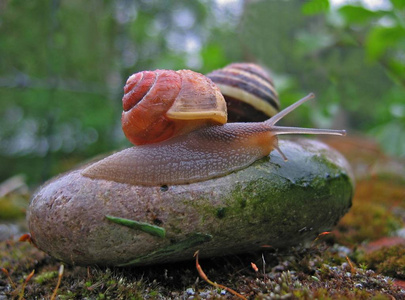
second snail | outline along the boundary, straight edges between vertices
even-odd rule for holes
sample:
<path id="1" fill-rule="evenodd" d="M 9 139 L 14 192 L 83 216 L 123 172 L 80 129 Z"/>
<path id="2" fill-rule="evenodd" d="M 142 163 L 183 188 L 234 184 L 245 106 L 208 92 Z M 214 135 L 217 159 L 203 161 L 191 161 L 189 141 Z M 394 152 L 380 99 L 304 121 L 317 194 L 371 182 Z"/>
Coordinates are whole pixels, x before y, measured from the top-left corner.
<path id="1" fill-rule="evenodd" d="M 280 119 L 314 96 L 309 95 L 280 112 L 277 93 L 267 72 L 256 64 L 238 63 L 213 72 L 206 76 L 187 70 L 174 71 L 168 70 L 144 71 L 130 76 L 124 88 L 122 122 L 124 133 L 134 146 L 49 181 L 42 186 L 32 198 L 27 216 L 32 240 L 40 249 L 59 259 L 72 264 L 127 265 L 141 265 L 190 259 L 196 249 L 204 257 L 260 250 L 260 245 L 270 244 L 276 247 L 284 247 L 301 243 L 332 227 L 351 205 L 353 182 L 349 165 L 340 154 L 321 143 L 309 140 L 278 141 L 277 136 L 281 134 L 299 133 L 345 135 L 344 130 L 332 130 L 280 127 L 275 125 Z M 307 233 L 301 228 L 312 228 Z M 228 112 L 230 121 L 244 121 L 228 123 Z"/>

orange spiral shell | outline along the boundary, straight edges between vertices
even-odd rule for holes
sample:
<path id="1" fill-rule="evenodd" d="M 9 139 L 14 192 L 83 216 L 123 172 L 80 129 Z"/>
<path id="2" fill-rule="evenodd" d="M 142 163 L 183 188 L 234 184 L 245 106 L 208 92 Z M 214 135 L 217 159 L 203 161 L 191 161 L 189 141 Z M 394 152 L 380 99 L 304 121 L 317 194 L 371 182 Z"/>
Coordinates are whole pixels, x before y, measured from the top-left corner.
<path id="1" fill-rule="evenodd" d="M 225 100 L 214 83 L 202 74 L 187 70 L 174 71 L 170 70 L 156 70 L 136 73 L 129 77 L 124 88 L 122 122 L 122 128 L 127 138 L 135 145 L 155 143 L 166 140 L 172 137 L 189 132 L 209 124 L 224 124 L 227 120 L 227 116 Z"/>

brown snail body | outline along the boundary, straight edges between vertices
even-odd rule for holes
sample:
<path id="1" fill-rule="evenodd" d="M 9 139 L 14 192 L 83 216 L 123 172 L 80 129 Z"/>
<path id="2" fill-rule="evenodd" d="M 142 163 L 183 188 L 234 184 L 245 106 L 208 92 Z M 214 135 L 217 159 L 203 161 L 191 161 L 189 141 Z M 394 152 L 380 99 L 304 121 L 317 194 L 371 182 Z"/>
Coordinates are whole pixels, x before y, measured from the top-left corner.
<path id="1" fill-rule="evenodd" d="M 310 94 L 267 120 L 262 122 L 248 123 L 228 123 L 221 125 L 214 125 L 223 122 L 218 120 L 218 114 L 223 119 L 223 114 L 217 112 L 211 113 L 213 119 L 197 119 L 197 125 L 191 128 L 171 130 L 171 132 L 178 132 L 173 137 L 154 143 L 154 139 L 146 145 L 136 146 L 119 152 L 89 166 L 82 171 L 82 175 L 95 179 L 101 179 L 134 185 L 146 185 L 150 186 L 163 185 L 174 185 L 202 181 L 225 175 L 231 172 L 245 168 L 257 160 L 266 156 L 274 149 L 278 150 L 282 157 L 286 159 L 278 147 L 277 140 L 277 135 L 302 133 L 307 134 L 322 134 L 345 135 L 345 130 L 333 130 L 281 127 L 275 126 L 278 121 L 301 104 L 314 97 Z M 221 96 L 218 96 L 217 87 L 202 75 L 188 70 L 180 76 L 198 77 L 197 84 L 203 82 L 204 87 L 199 94 L 194 91 L 187 91 L 186 95 L 194 95 L 199 99 L 215 99 L 214 107 L 223 107 Z M 169 117 L 165 115 L 159 125 L 166 122 Z M 193 84 L 185 84 L 184 88 L 194 88 Z M 141 76 L 137 73 L 131 76 L 129 80 Z M 155 131 L 155 128 L 148 127 L 148 131 Z M 171 71 L 158 70 L 157 72 L 175 72 Z M 130 88 L 125 90 L 126 94 L 130 92 Z M 194 101 L 198 107 L 200 101 Z M 203 113 L 194 113 L 198 115 L 206 115 Z M 186 125 L 185 119 L 180 122 Z M 131 82 L 132 87 L 138 85 Z M 144 94 L 148 97 L 148 91 Z M 187 108 L 187 104 L 181 106 Z M 189 82 L 193 82 L 192 78 Z"/>

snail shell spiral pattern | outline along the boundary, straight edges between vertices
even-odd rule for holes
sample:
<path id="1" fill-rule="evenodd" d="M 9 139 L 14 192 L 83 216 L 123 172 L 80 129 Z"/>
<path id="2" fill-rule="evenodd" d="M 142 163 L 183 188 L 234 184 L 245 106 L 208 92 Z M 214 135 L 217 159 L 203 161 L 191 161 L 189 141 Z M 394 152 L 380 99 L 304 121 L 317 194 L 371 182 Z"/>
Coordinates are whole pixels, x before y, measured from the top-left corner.
<path id="1" fill-rule="evenodd" d="M 156 70 L 136 73 L 129 77 L 124 88 L 122 122 L 122 128 L 127 138 L 135 145 L 157 143 L 178 135 L 187 133 L 203 126 L 214 124 L 226 124 L 227 118 L 226 103 L 218 88 L 213 82 L 203 75 L 189 70 Z"/>
<path id="2" fill-rule="evenodd" d="M 220 89 L 227 103 L 228 117 L 228 122 L 254 122 L 263 121 L 276 114 L 280 109 L 280 105 L 277 92 L 274 87 L 273 81 L 267 71 L 259 65 L 251 63 L 233 63 L 223 68 L 213 71 L 207 75 Z"/>

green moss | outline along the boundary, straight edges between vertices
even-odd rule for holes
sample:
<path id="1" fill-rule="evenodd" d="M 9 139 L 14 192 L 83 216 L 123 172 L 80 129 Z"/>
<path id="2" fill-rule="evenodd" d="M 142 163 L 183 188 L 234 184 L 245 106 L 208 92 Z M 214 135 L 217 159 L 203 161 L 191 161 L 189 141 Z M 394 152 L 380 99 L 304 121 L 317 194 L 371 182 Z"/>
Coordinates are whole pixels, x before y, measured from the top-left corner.
<path id="1" fill-rule="evenodd" d="M 305 251 L 303 257 L 299 252 L 285 257 L 280 253 L 272 259 L 264 253 L 269 269 L 263 275 L 261 264 L 263 260 L 261 256 L 249 256 L 227 257 L 223 259 L 200 260 L 201 266 L 210 279 L 243 293 L 252 299 L 270 298 L 275 299 L 379 299 L 403 299 L 403 292 L 386 278 L 369 270 L 356 269 L 356 273 L 351 273 L 346 264 L 336 260 L 334 264 L 330 257 L 338 255 L 335 250 L 322 246 Z M 59 299 L 186 299 L 191 296 L 185 291 L 191 287 L 195 292 L 195 298 L 204 299 L 230 299 L 230 294 L 221 295 L 221 291 L 210 286 L 201 280 L 196 282 L 198 274 L 195 268 L 195 262 L 191 262 L 160 266 L 136 268 L 118 268 L 80 267 L 66 266 L 57 294 Z M 0 271 L 0 284 L 6 288 L 0 291 L 0 296 L 11 298 L 18 293 L 26 276 L 35 268 L 36 272 L 32 280 L 28 282 L 24 295 L 25 299 L 45 298 L 49 299 L 56 286 L 58 271 L 60 263 L 51 259 L 42 252 L 28 244 L 9 241 L 0 243 L 0 251 L 1 267 L 8 260 L 8 270 L 13 281 L 18 286 L 14 289 L 7 278 Z M 250 269 L 250 261 L 255 261 L 260 270 L 257 274 Z M 313 280 L 314 276 L 320 280 Z M 329 264 L 322 263 L 327 260 Z"/>
<path id="2" fill-rule="evenodd" d="M 330 178 L 326 184 L 324 180 L 315 180 L 304 185 L 293 183 L 287 179 L 282 183 L 273 183 L 281 180 L 278 177 L 277 180 L 261 180 L 250 183 L 244 187 L 238 186 L 234 191 L 232 195 L 233 199 L 229 199 L 228 203 L 237 203 L 236 205 L 230 205 L 227 209 L 227 214 L 237 216 L 247 224 L 257 224 L 261 226 L 264 224 L 271 224 L 272 231 L 288 235 L 302 228 L 304 233 L 311 228 L 329 228 L 334 224 L 347 208 L 346 202 L 351 196 L 352 190 L 347 184 L 348 179 L 346 175 Z M 288 201 L 285 199 L 294 199 L 294 201 Z M 293 238 L 300 239 L 299 235 Z M 238 203 L 244 203 L 246 204 L 242 206 Z M 341 214 L 335 213 L 342 210 Z M 281 236 L 273 237 L 279 239 Z M 329 214 L 332 210 L 334 214 Z M 324 206 L 323 203 L 329 203 Z M 327 220 L 325 216 L 329 216 Z"/>
<path id="3" fill-rule="evenodd" d="M 44 272 L 34 277 L 34 281 L 40 284 L 43 284 L 52 279 L 56 278 L 58 276 L 58 272 L 56 271 L 51 271 L 49 272 Z"/>
<path id="4" fill-rule="evenodd" d="M 311 156 L 311 161 L 319 165 L 319 166 L 323 166 L 325 169 L 326 170 L 330 171 L 333 173 L 338 174 L 341 172 L 341 168 L 336 165 L 335 163 L 330 160 L 329 150 L 324 150 L 319 152 L 321 152 L 321 155 L 316 155 L 312 157 Z"/>
<path id="5" fill-rule="evenodd" d="M 401 279 L 405 279 L 405 248 L 402 244 L 390 247 L 383 247 L 382 249 L 374 251 L 364 256 L 364 261 L 370 268 L 374 269 L 378 272 L 382 273 L 386 275 Z"/>
<path id="6" fill-rule="evenodd" d="M 122 272 L 108 268 L 103 270 L 94 268 L 87 271 L 91 272 L 90 275 L 85 282 L 79 280 L 84 277 L 81 275 L 73 281 L 75 288 L 70 290 L 61 289 L 57 296 L 61 299 L 84 298 L 95 299 L 144 299 L 151 293 L 155 293 L 155 290 L 152 286 L 148 286 L 148 284 L 142 280 L 133 280 L 128 277 L 130 276 L 123 276 Z M 160 296 L 158 290 L 156 294 Z"/>
<path id="7" fill-rule="evenodd" d="M 403 200 L 403 196 L 405 192 L 405 187 L 394 182 L 382 180 L 367 180 L 358 181 L 356 185 L 356 192 L 354 196 L 352 209 L 340 221 L 337 228 L 338 229 L 335 233 L 336 241 L 342 244 L 347 245 L 359 244 L 365 241 L 372 241 L 389 235 L 396 230 L 403 226 L 402 216 L 393 212 L 392 207 L 399 206 L 405 209 L 405 204 Z"/>
<path id="8" fill-rule="evenodd" d="M 308 171 L 312 174 L 319 174 L 308 176 L 298 171 L 294 176 L 288 171 L 288 176 L 280 171 L 279 173 L 274 172 L 274 164 L 269 163 L 265 168 L 262 161 L 258 161 L 250 168 L 240 171 L 231 186 L 232 190 L 224 194 L 229 195 L 214 207 L 208 199 L 194 199 L 190 201 L 184 200 L 186 205 L 190 205 L 198 211 L 204 223 L 205 232 L 212 234 L 215 240 L 227 237 L 222 233 L 233 231 L 227 224 L 237 224 L 240 239 L 249 239 L 253 231 L 256 236 L 264 236 L 273 247 L 284 247 L 304 241 L 316 236 L 320 232 L 330 230 L 350 206 L 353 189 L 350 178 L 334 165 L 326 170 Z M 312 231 L 312 228 L 317 228 L 318 232 Z"/>

